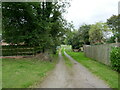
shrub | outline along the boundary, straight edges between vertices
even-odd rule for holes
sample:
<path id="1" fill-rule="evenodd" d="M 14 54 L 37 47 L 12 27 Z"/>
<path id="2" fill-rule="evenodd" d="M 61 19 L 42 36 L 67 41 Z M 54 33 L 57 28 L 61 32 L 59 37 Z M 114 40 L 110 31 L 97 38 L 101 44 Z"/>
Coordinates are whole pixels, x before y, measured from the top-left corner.
<path id="1" fill-rule="evenodd" d="M 111 65 L 113 69 L 119 72 L 120 72 L 120 47 L 113 47 L 110 54 Z"/>

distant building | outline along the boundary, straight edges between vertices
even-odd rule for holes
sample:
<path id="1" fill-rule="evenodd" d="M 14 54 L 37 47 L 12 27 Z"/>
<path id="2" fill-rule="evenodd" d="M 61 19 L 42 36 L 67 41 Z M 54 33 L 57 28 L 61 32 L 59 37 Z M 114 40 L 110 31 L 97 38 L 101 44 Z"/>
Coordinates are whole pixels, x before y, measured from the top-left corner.
<path id="1" fill-rule="evenodd" d="M 8 43 L 4 42 L 3 42 L 2 38 L 2 34 L 0 34 L 0 45 L 3 45 L 1 46 L 6 45 L 10 45 Z"/>
<path id="2" fill-rule="evenodd" d="M 7 43 L 3 42 L 2 41 L 0 45 L 3 45 L 1 46 L 6 45 L 10 45 Z"/>

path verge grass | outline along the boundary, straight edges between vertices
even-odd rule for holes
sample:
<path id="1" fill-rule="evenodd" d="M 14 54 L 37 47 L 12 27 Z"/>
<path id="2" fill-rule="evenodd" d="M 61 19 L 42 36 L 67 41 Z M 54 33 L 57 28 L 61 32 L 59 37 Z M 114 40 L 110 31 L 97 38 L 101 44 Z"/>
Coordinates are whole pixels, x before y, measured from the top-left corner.
<path id="1" fill-rule="evenodd" d="M 2 89 L 2 58 L 0 57 L 0 90 Z M 1 49 L 0 52 L 0 56 L 3 56 L 2 55 L 2 51 Z M 0 49 L 3 47 L 1 46 L 0 44 Z M 1 35 L 0 37 L 1 39 Z M 0 29 L 0 31 L 1 31 L 1 30 Z M 0 34 L 1 34 L 1 33 L 0 32 Z"/>
<path id="2" fill-rule="evenodd" d="M 66 65 L 67 66 L 71 68 L 73 65 L 71 61 L 70 61 L 68 57 L 65 56 L 64 52 L 64 48 L 62 48 L 61 51 L 63 57 Z"/>
<path id="3" fill-rule="evenodd" d="M 110 67 L 100 63 L 96 61 L 89 58 L 85 57 L 83 52 L 78 52 L 66 51 L 68 55 L 69 55 L 74 59 L 86 67 L 93 73 L 103 80 L 112 88 L 118 88 L 118 73 L 117 72 L 112 70 Z"/>
<path id="4" fill-rule="evenodd" d="M 47 77 L 48 72 L 52 70 L 53 69 L 55 65 L 57 60 L 56 61 L 54 60 L 53 62 L 43 61 L 38 60 L 34 58 L 29 58 L 15 59 L 5 58 L 7 59 L 2 59 L 2 72 L 3 70 L 2 75 L 3 77 L 2 78 L 3 84 L 2 82 L 2 87 L 5 88 L 26 88 L 32 85 L 33 85 L 38 82 L 41 82 L 46 75 Z M 54 57 L 57 59 L 57 56 Z"/>

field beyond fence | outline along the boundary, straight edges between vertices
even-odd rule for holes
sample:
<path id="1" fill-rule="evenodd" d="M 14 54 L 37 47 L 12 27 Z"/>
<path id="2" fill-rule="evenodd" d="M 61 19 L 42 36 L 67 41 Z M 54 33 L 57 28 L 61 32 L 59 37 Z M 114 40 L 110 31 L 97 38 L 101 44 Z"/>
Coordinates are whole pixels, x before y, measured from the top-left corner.
<path id="1" fill-rule="evenodd" d="M 98 61 L 107 65 L 110 65 L 110 54 L 112 47 L 116 47 L 120 46 L 120 43 L 111 43 L 113 44 L 109 44 L 95 45 L 84 45 L 84 52 L 86 56 L 95 60 L 99 60 Z"/>

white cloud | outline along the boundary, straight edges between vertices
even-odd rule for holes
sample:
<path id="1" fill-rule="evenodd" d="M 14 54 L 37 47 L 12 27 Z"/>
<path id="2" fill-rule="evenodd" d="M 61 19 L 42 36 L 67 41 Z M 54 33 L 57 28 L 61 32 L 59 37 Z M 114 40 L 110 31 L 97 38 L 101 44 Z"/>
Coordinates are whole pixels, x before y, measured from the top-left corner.
<path id="1" fill-rule="evenodd" d="M 71 21 L 73 21 L 73 23 L 75 27 L 75 28 L 79 28 L 80 25 L 84 23 L 89 24 L 90 24 L 101 21 L 105 22 L 106 20 L 107 19 L 114 14 L 117 15 L 118 13 L 118 1 L 120 0 L 72 0 L 71 5 L 71 7 L 67 9 L 68 13 L 64 15 L 66 19 L 70 22 Z"/>

